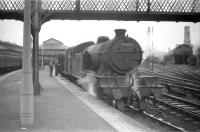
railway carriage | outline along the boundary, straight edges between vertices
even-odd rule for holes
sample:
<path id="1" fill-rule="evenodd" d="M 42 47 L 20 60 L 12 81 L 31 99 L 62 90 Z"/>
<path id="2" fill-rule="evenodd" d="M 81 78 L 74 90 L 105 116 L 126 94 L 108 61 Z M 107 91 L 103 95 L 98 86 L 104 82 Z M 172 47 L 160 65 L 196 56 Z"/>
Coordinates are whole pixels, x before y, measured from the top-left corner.
<path id="1" fill-rule="evenodd" d="M 0 42 L 0 72 L 4 72 L 12 70 L 18 69 L 22 67 L 22 47 L 12 44 L 5 42 Z"/>

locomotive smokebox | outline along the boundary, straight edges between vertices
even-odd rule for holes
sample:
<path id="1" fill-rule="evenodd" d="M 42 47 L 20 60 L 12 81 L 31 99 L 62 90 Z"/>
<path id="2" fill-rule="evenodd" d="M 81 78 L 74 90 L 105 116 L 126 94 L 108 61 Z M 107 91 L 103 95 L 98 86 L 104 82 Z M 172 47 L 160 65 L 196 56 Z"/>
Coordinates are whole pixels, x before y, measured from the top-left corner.
<path id="1" fill-rule="evenodd" d="M 116 36 L 114 38 L 98 44 L 90 46 L 86 49 L 85 50 L 83 54 L 83 60 L 86 65 L 85 69 L 94 70 L 92 71 L 97 71 L 98 74 L 103 75 L 107 74 L 116 75 L 124 75 L 140 65 L 142 58 L 142 50 L 138 42 L 132 38 L 128 37 L 125 37 L 125 34 L 126 30 L 124 29 L 116 29 L 115 32 Z"/>
<path id="2" fill-rule="evenodd" d="M 115 29 L 115 38 L 124 38 L 125 36 L 125 34 L 126 30 L 124 29 Z"/>

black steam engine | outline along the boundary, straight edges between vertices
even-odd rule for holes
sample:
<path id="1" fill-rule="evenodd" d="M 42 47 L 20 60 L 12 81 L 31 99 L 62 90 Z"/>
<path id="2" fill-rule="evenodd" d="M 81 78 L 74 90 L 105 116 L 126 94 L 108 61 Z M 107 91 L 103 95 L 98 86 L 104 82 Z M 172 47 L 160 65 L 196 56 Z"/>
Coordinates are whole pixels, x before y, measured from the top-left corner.
<path id="1" fill-rule="evenodd" d="M 138 42 L 132 38 L 125 35 L 126 30 L 122 29 L 115 29 L 116 36 L 114 38 L 109 40 L 109 38 L 104 36 L 98 38 L 96 45 L 92 42 L 86 42 L 74 47 L 67 49 L 65 54 L 60 54 L 58 57 L 58 63 L 60 63 L 63 68 L 61 75 L 66 76 L 69 80 L 77 82 L 84 87 L 83 88 L 89 92 L 91 91 L 92 95 L 102 99 L 106 99 L 110 100 L 110 103 L 119 109 L 124 109 L 128 105 L 133 102 L 133 98 L 136 95 L 133 89 L 134 81 L 135 80 L 133 74 L 141 64 L 143 52 Z M 85 87 L 80 83 L 85 82 L 77 79 L 79 78 L 87 78 L 88 80 L 87 84 L 92 84 Z M 89 88 L 92 87 L 92 90 Z"/>
<path id="2" fill-rule="evenodd" d="M 86 48 L 83 53 L 83 62 L 85 62 L 83 68 L 86 69 L 97 71 L 97 74 L 102 75 L 125 75 L 135 68 L 139 66 L 142 60 L 142 50 L 139 44 L 134 39 L 125 36 L 125 30 L 121 29 L 117 29 L 116 31 L 115 29 L 116 34 L 115 38 L 110 40 L 106 40 L 105 42 L 101 42 Z"/>

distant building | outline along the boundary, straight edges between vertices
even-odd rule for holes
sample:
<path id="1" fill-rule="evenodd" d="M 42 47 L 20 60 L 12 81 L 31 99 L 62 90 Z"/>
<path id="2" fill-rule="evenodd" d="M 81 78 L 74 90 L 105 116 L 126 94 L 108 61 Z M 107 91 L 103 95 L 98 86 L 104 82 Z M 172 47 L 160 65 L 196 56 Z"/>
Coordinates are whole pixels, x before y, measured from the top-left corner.
<path id="1" fill-rule="evenodd" d="M 188 59 L 193 53 L 193 48 L 191 43 L 190 34 L 190 28 L 189 26 L 185 26 L 184 29 L 184 39 L 183 44 L 179 44 L 175 46 L 177 47 L 173 50 L 173 56 L 174 64 L 188 64 Z"/>
<path id="2" fill-rule="evenodd" d="M 51 38 L 49 39 L 45 41 L 44 41 L 42 45 L 40 45 L 39 50 L 39 64 L 42 65 L 42 56 L 44 59 L 44 65 L 48 65 L 51 61 L 51 63 L 55 63 L 57 58 L 57 55 L 64 52 L 67 47 L 61 42 L 53 38 Z"/>

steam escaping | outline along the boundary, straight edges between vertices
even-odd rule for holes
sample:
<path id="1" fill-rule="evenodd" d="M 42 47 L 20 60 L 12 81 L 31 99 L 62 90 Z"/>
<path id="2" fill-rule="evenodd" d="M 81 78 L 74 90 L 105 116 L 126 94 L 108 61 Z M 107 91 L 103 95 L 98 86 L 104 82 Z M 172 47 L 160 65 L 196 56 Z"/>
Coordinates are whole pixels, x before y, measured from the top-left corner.
<path id="1" fill-rule="evenodd" d="M 138 72 L 135 72 L 132 76 L 134 81 L 134 85 L 133 85 L 132 89 L 135 93 L 140 100 L 142 98 L 140 94 L 140 90 L 139 87 L 140 85 L 138 76 Z"/>
<path id="2" fill-rule="evenodd" d="M 91 95 L 95 97 L 97 97 L 97 92 L 96 85 L 97 79 L 95 77 L 95 73 L 87 73 L 87 75 L 86 76 L 79 79 L 77 81 L 78 84 Z"/>
<path id="3" fill-rule="evenodd" d="M 160 98 L 162 95 L 162 93 L 166 93 L 165 89 L 161 87 L 160 88 L 157 82 L 158 82 L 158 77 L 151 76 L 145 75 L 139 75 L 139 71 L 137 69 L 132 75 L 132 76 L 134 80 L 134 84 L 132 88 L 132 89 L 134 93 L 135 94 L 136 94 L 139 99 L 142 99 L 143 97 L 147 97 L 151 95 L 152 95 L 156 98 Z"/>
<path id="4" fill-rule="evenodd" d="M 132 72 L 132 77 L 134 81 L 134 83 L 132 87 L 133 93 L 134 95 L 135 93 L 140 100 L 141 98 L 139 86 L 140 86 L 138 75 L 139 77 L 139 72 L 138 68 L 135 68 Z"/>

